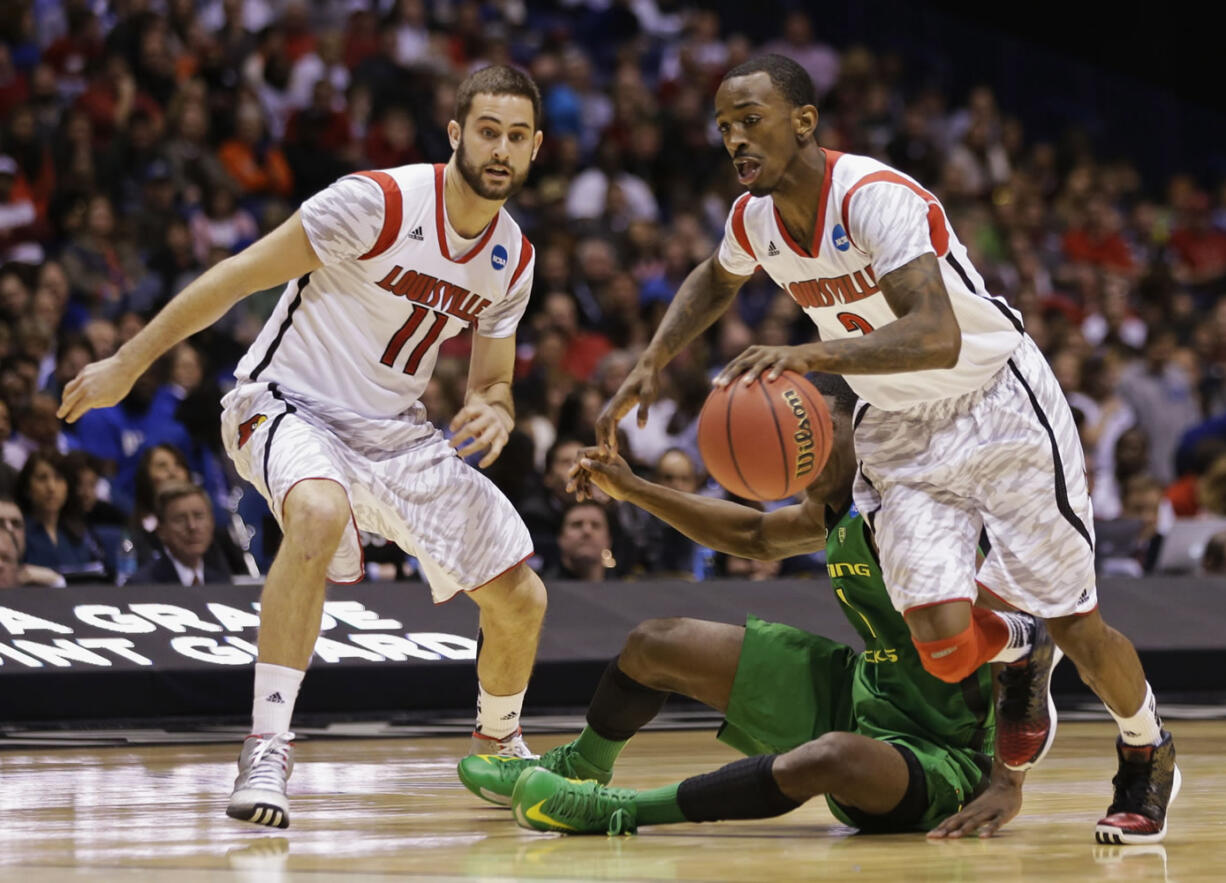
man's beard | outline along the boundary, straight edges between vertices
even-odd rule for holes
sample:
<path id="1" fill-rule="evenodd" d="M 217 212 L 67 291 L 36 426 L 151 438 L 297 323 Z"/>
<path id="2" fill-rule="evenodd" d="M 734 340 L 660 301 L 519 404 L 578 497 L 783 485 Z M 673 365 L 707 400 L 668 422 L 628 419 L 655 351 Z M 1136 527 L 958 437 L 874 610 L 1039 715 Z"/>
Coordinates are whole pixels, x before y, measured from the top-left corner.
<path id="1" fill-rule="evenodd" d="M 471 162 L 461 138 L 456 150 L 457 166 L 466 183 L 482 198 L 490 200 L 506 200 L 516 195 L 523 188 L 528 172 L 517 173 L 511 164 L 488 163 L 487 165 L 498 165 L 510 170 L 510 176 L 504 190 L 484 179 L 482 172 L 485 166 L 479 166 Z"/>

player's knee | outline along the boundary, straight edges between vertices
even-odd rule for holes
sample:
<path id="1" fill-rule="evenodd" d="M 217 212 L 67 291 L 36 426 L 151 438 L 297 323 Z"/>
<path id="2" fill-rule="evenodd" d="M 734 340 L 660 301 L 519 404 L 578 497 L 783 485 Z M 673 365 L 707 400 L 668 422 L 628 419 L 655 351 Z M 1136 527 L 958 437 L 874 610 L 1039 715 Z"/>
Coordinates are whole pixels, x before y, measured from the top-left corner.
<path id="1" fill-rule="evenodd" d="M 295 486 L 285 500 L 284 515 L 286 538 L 310 556 L 322 553 L 330 557 L 339 542 L 345 527 L 350 523 L 351 515 L 348 499 L 343 488 L 331 481 L 307 481 Z"/>
<path id="2" fill-rule="evenodd" d="M 913 641 L 924 669 L 935 677 L 947 683 L 957 683 L 974 673 L 982 663 L 978 638 L 973 626 L 968 626 L 965 630 L 951 637 L 928 641 L 920 641 L 913 636 Z"/>
<path id="3" fill-rule="evenodd" d="M 547 606 L 547 593 L 543 582 L 525 563 L 521 563 L 473 593 L 472 597 L 482 609 L 493 617 L 496 624 L 514 625 L 518 629 L 540 624 L 543 620 Z"/>
<path id="4" fill-rule="evenodd" d="M 840 776 L 849 774 L 851 768 L 849 764 L 855 739 L 853 734 L 842 732 L 829 732 L 778 757 L 773 767 L 773 774 L 781 789 L 790 796 L 805 799 L 835 790 Z"/>
<path id="5" fill-rule="evenodd" d="M 1096 648 L 1103 646 L 1110 636 L 1110 630 L 1097 610 L 1084 615 L 1073 615 L 1046 620 L 1047 627 L 1054 641 L 1070 658 L 1074 659 L 1093 654 Z"/>
<path id="6" fill-rule="evenodd" d="M 637 625 L 628 636 L 619 658 L 619 666 L 623 672 L 641 682 L 656 686 L 658 681 L 667 675 L 670 660 L 676 657 L 675 649 L 682 640 L 687 620 L 683 618 L 658 618 L 644 621 Z"/>

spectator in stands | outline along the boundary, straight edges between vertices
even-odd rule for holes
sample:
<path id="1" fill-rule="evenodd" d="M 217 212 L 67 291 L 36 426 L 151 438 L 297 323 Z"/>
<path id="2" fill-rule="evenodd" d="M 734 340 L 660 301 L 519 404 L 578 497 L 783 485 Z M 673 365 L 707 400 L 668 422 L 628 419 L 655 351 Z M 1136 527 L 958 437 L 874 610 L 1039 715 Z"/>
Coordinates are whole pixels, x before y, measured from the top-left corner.
<path id="1" fill-rule="evenodd" d="M 64 575 L 84 576 L 93 575 L 100 579 L 104 576 L 103 555 L 81 519 L 72 480 L 61 455 L 52 451 L 39 450 L 29 456 L 18 477 L 17 499 L 26 517 L 26 557 L 29 563 L 51 568 Z"/>
<path id="2" fill-rule="evenodd" d="M 1111 519 L 1122 516 L 1122 489 L 1130 478 L 1146 473 L 1150 462 L 1148 437 L 1141 427 L 1133 426 L 1121 433 L 1116 442 L 1112 458 L 1113 468 L 1110 473 L 1096 470 L 1092 498 L 1096 518 Z"/>
<path id="3" fill-rule="evenodd" d="M 40 261 L 43 256 L 42 249 L 34 237 L 37 214 L 35 204 L 15 159 L 11 156 L 0 154 L 0 261 L 17 260 L 32 262 Z"/>
<path id="4" fill-rule="evenodd" d="M 792 10 L 784 19 L 781 39 L 766 45 L 762 51 L 779 53 L 794 59 L 808 72 L 813 82 L 819 101 L 834 87 L 838 79 L 840 66 L 839 53 L 830 46 L 817 41 L 814 37 L 811 16 L 803 10 Z"/>
<path id="5" fill-rule="evenodd" d="M 1210 472 L 1226 471 L 1226 438 L 1207 436 L 1199 439 L 1184 456 L 1180 477 L 1166 489 L 1165 495 L 1178 517 L 1190 517 L 1198 515 L 1207 505 L 1203 495 L 1204 490 L 1210 488 Z M 1226 508 L 1216 510 L 1226 515 Z"/>
<path id="6" fill-rule="evenodd" d="M 702 579 L 713 574 L 707 572 L 709 562 L 714 559 L 714 554 L 704 549 L 670 525 L 654 517 L 646 522 L 640 555 L 640 562 L 646 572 L 659 577 L 677 577 L 689 579 Z M 696 462 L 690 454 L 679 448 L 670 448 L 661 455 L 654 467 L 655 482 L 683 493 L 697 493 L 701 485 L 701 478 Z"/>
<path id="7" fill-rule="evenodd" d="M 114 211 L 109 197 L 98 193 L 88 200 L 84 225 L 69 243 L 62 255 L 63 266 L 73 289 L 82 292 L 90 309 L 114 317 L 133 304 L 138 309 L 146 309 L 154 303 L 158 292 L 156 278 L 147 272 L 136 251 L 117 226 Z"/>
<path id="8" fill-rule="evenodd" d="M 135 473 L 135 494 L 132 515 L 129 523 L 131 537 L 136 549 L 138 563 L 143 567 L 165 553 L 157 510 L 158 495 L 165 486 L 174 483 L 191 483 L 192 477 L 188 462 L 182 450 L 173 444 L 162 443 L 153 445 L 142 451 Z M 242 553 L 223 526 L 216 525 L 214 518 L 210 542 L 204 556 L 210 568 L 230 573 L 246 573 Z M 207 499 L 209 493 L 201 488 Z"/>
<path id="9" fill-rule="evenodd" d="M 221 146 L 218 156 L 223 166 L 246 197 L 289 197 L 293 188 L 292 174 L 284 153 L 266 134 L 263 111 L 257 103 L 246 99 L 238 105 L 234 117 L 235 134 Z"/>
<path id="10" fill-rule="evenodd" d="M 1123 485 L 1121 517 L 1135 519 L 1141 522 L 1141 530 L 1137 539 L 1134 556 L 1145 574 L 1152 572 L 1157 562 L 1167 525 L 1171 519 L 1169 508 L 1163 497 L 1163 485 L 1150 475 L 1142 473 L 1131 476 Z"/>
<path id="11" fill-rule="evenodd" d="M 1174 456 L 1179 440 L 1185 431 L 1200 421 L 1199 407 L 1192 382 L 1183 365 L 1175 360 L 1177 341 L 1173 330 L 1160 327 L 1153 330 L 1145 345 L 1144 359 L 1122 371 L 1119 392 L 1136 414 L 1138 425 L 1145 431 L 1150 447 L 1149 471 L 1164 485 L 1174 481 Z"/>
<path id="12" fill-rule="evenodd" d="M 559 438 L 549 448 L 546 454 L 544 474 L 539 487 L 519 504 L 519 511 L 528 529 L 537 555 L 541 556 L 544 566 L 548 567 L 557 560 L 557 538 L 565 509 L 575 502 L 575 497 L 565 489 L 569 474 L 586 443 L 576 438 Z"/>
<path id="13" fill-rule="evenodd" d="M 610 570 L 616 566 L 612 551 L 612 541 L 608 513 L 603 505 L 593 502 L 578 502 L 569 506 L 564 513 L 556 541 L 559 552 L 557 562 L 542 573 L 545 578 L 579 580 L 589 582 L 602 582 Z"/>
<path id="14" fill-rule="evenodd" d="M 162 486 L 171 482 L 183 483 L 190 481 L 190 472 L 186 458 L 181 449 L 171 443 L 158 443 L 145 448 L 141 454 L 135 471 L 133 504 L 130 524 L 139 564 L 143 566 L 154 560 L 163 551 L 158 534 L 157 495 Z"/>
<path id="15" fill-rule="evenodd" d="M 1064 237 L 1063 245 L 1066 256 L 1071 262 L 1082 262 L 1099 267 L 1129 273 L 1133 268 L 1133 258 L 1121 231 L 1122 222 L 1118 212 L 1104 197 L 1095 195 L 1077 216 Z"/>
<path id="16" fill-rule="evenodd" d="M 178 584 L 185 587 L 230 582 L 229 572 L 206 563 L 205 554 L 212 544 L 215 526 L 210 502 L 204 490 L 186 481 L 171 480 L 162 483 L 158 489 L 155 506 L 157 535 L 165 554 L 137 570 L 128 583 Z"/>
<path id="17" fill-rule="evenodd" d="M 1206 299 L 1226 293 L 1226 231 L 1212 226 L 1209 199 L 1206 194 L 1198 192 L 1190 197 L 1183 213 L 1182 224 L 1171 233 L 1170 247 L 1175 260 L 1172 271 L 1176 279 L 1187 284 Z"/>
<path id="18" fill-rule="evenodd" d="M 193 214 L 190 222 L 195 258 L 199 265 L 207 265 L 213 249 L 221 249 L 226 255 L 239 251 L 256 240 L 260 232 L 255 218 L 238 204 L 231 186 L 219 186 L 206 196 L 204 207 Z"/>
<path id="19" fill-rule="evenodd" d="M 179 106 L 173 125 L 174 134 L 165 145 L 163 152 L 170 165 L 172 180 L 176 191 L 186 206 L 200 205 L 204 194 L 222 186 L 234 185 L 221 162 L 213 153 L 209 144 L 210 119 L 208 109 L 201 100 L 184 100 Z"/>
<path id="20" fill-rule="evenodd" d="M 109 492 L 109 483 L 102 477 L 100 465 L 96 458 L 83 451 L 75 450 L 65 455 L 64 462 L 76 494 L 78 508 L 87 527 L 96 533 L 99 528 L 123 529 L 128 523 L 129 517 L 122 509 L 100 496 L 100 489 Z"/>
<path id="21" fill-rule="evenodd" d="M 34 393 L 17 415 L 17 430 L 8 442 L 13 446 L 12 455 L 13 459 L 8 461 L 14 468 L 20 468 L 31 452 L 40 449 L 53 450 L 62 455 L 68 453 L 71 446 L 69 440 L 61 430 L 61 426 L 56 414 L 59 404 L 55 397 L 45 393 Z"/>
<path id="22" fill-rule="evenodd" d="M 63 576 L 51 568 L 30 564 L 25 561 L 26 545 L 26 520 L 11 491 L 7 489 L 0 489 L 0 529 L 9 532 L 14 538 L 16 544 L 18 565 L 17 584 L 22 585 L 56 587 L 66 584 Z"/>
<path id="23" fill-rule="evenodd" d="M 573 296 L 566 292 L 557 291 L 547 294 L 542 305 L 541 319 L 548 327 L 562 335 L 565 341 L 565 349 L 560 367 L 574 379 L 584 381 L 590 379 L 599 361 L 614 348 L 608 338 L 599 332 L 582 330 L 579 326 L 578 310 Z"/>

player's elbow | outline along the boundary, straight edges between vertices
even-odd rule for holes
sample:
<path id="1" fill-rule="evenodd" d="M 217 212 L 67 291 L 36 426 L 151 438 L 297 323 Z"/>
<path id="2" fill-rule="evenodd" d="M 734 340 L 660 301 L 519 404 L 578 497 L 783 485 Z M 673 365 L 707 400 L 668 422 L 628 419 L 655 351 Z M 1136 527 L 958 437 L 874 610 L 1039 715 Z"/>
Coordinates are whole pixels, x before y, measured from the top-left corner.
<path id="1" fill-rule="evenodd" d="M 957 365 L 960 355 L 963 340 L 960 327 L 955 316 L 951 312 L 946 320 L 942 322 L 934 335 L 934 359 L 936 368 L 952 368 Z"/>

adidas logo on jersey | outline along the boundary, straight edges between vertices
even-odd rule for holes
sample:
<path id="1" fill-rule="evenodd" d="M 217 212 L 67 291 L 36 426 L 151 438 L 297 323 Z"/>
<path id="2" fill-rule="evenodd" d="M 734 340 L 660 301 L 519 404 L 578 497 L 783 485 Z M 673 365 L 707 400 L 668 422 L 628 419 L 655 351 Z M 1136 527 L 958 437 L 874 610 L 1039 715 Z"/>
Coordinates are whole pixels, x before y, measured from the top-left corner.
<path id="1" fill-rule="evenodd" d="M 284 701 L 279 692 L 274 692 L 274 693 L 266 697 L 265 701 L 274 704 L 285 704 Z"/>
<path id="2" fill-rule="evenodd" d="M 768 248 L 768 256 L 774 257 L 779 255 L 779 250 L 774 242 L 770 240 Z"/>
<path id="3" fill-rule="evenodd" d="M 424 237 L 421 225 L 417 226 L 407 235 L 412 239 L 418 241 L 423 241 Z"/>

